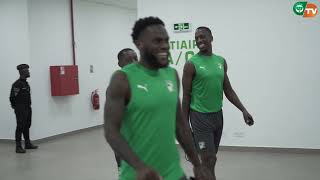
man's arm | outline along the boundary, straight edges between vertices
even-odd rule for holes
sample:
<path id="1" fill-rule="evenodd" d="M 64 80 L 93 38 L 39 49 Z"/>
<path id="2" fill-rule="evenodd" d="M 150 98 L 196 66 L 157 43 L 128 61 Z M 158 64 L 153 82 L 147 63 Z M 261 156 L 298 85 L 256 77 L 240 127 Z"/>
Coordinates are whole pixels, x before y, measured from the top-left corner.
<path id="1" fill-rule="evenodd" d="M 183 116 L 185 120 L 189 123 L 190 105 L 191 101 L 192 83 L 193 80 L 195 75 L 195 69 L 194 65 L 190 62 L 186 62 L 185 66 L 184 67 L 182 81 L 183 91 L 182 110 Z"/>
<path id="2" fill-rule="evenodd" d="M 16 97 L 18 94 L 20 90 L 20 89 L 16 83 L 14 83 L 11 88 L 10 95 L 9 99 L 11 104 L 11 107 L 14 109 L 16 105 Z"/>
<path id="3" fill-rule="evenodd" d="M 181 110 L 180 98 L 179 98 L 177 103 L 176 120 L 176 137 L 179 143 L 182 147 L 190 159 L 190 160 L 194 167 L 194 173 L 196 178 L 199 179 L 212 179 L 212 177 L 209 171 L 203 166 L 202 166 L 198 156 L 196 152 L 196 150 L 190 128 L 187 120 L 185 120 Z M 179 90 L 180 83 L 179 78 L 177 72 L 176 73 L 178 92 Z"/>
<path id="4" fill-rule="evenodd" d="M 229 101 L 239 109 L 243 114 L 244 119 L 247 124 L 249 125 L 253 125 L 254 122 L 252 117 L 248 112 L 241 102 L 235 91 L 234 91 L 232 87 L 229 79 L 227 73 L 228 67 L 226 62 L 224 59 L 224 79 L 223 88 L 225 95 Z"/>
<path id="5" fill-rule="evenodd" d="M 120 132 L 121 124 L 125 107 L 129 92 L 128 80 L 125 74 L 119 71 L 112 76 L 108 89 L 107 87 L 106 100 L 104 111 L 104 129 L 105 137 L 107 141 L 115 152 L 117 154 L 135 169 L 138 169 L 144 166 L 144 164 L 132 150 Z"/>
<path id="6" fill-rule="evenodd" d="M 131 166 L 137 171 L 136 180 L 145 180 L 149 179 L 160 180 L 160 175 L 150 168 L 146 166 L 142 160 L 135 154 L 124 138 L 120 132 L 121 124 L 126 105 L 130 98 L 130 90 L 128 80 L 125 74 L 121 71 L 117 71 L 112 77 L 108 88 L 106 94 L 106 100 L 104 112 L 104 129 L 105 137 L 107 141 L 110 145 L 116 154 L 120 156 L 124 160 Z"/>

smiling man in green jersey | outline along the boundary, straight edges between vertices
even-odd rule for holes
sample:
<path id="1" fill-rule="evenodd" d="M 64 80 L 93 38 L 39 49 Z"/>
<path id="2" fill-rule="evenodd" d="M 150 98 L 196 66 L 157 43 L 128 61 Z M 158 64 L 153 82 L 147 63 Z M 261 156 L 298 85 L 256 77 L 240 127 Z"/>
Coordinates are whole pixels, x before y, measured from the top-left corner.
<path id="1" fill-rule="evenodd" d="M 106 95 L 106 102 L 104 116 L 105 123 L 104 126 L 106 139 L 115 152 L 122 159 L 121 166 L 120 180 L 177 180 L 186 179 L 184 174 L 180 165 L 179 154 L 175 141 L 175 137 L 189 156 L 194 166 L 194 174 L 199 180 L 212 179 L 211 174 L 200 163 L 192 139 L 191 132 L 186 121 L 182 119 L 181 108 L 179 98 L 179 80 L 176 70 L 168 66 L 169 43 L 168 42 L 169 38 L 163 22 L 159 18 L 151 17 L 140 19 L 134 24 L 132 36 L 133 41 L 140 53 L 140 59 L 138 63 L 133 63 L 114 73 L 111 79 Z"/>
<path id="2" fill-rule="evenodd" d="M 195 55 L 185 64 L 184 69 L 182 82 L 183 86 L 183 113 L 186 120 L 190 118 L 191 126 L 193 131 L 194 139 L 199 154 L 200 154 L 202 162 L 210 169 L 215 179 L 215 172 L 216 156 L 220 142 L 223 128 L 223 118 L 222 109 L 223 91 L 229 101 L 235 105 L 243 114 L 246 124 L 251 125 L 254 123 L 253 119 L 241 102 L 231 85 L 227 73 L 227 64 L 224 58 L 212 53 L 212 45 L 213 37 L 210 29 L 206 27 L 199 27 L 196 29 L 195 36 L 196 44 L 200 51 Z"/>

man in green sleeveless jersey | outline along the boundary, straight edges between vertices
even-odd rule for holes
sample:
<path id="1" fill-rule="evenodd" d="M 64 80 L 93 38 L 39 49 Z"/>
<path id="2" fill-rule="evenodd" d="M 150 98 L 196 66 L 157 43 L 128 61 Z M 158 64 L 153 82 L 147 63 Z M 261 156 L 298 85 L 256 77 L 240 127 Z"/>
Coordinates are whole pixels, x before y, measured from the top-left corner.
<path id="1" fill-rule="evenodd" d="M 200 51 L 195 55 L 185 64 L 182 82 L 183 86 L 183 113 L 186 120 L 190 118 L 191 126 L 193 131 L 194 139 L 196 145 L 202 161 L 211 171 L 215 179 L 215 171 L 216 157 L 222 133 L 223 125 L 222 103 L 223 97 L 223 91 L 229 101 L 237 107 L 243 114 L 246 124 L 251 125 L 254 123 L 253 119 L 241 102 L 231 85 L 227 73 L 227 64 L 224 58 L 212 53 L 212 45 L 213 37 L 210 29 L 206 27 L 198 27 L 195 33 L 196 44 Z"/>
<path id="2" fill-rule="evenodd" d="M 106 95 L 106 101 L 104 118 L 105 122 L 105 136 L 112 149 L 122 158 L 120 180 L 132 180 L 136 179 L 141 180 L 176 180 L 185 179 L 180 163 L 178 150 L 175 141 L 175 137 L 189 156 L 194 166 L 194 173 L 197 178 L 202 179 L 210 179 L 210 174 L 200 163 L 193 144 L 191 132 L 186 121 L 182 119 L 180 103 L 178 95 L 179 89 L 179 80 L 175 69 L 168 67 L 169 38 L 163 23 L 160 19 L 152 17 L 148 17 L 139 20 L 134 24 L 132 36 L 134 43 L 140 52 L 140 61 L 126 66 L 113 74 Z"/>

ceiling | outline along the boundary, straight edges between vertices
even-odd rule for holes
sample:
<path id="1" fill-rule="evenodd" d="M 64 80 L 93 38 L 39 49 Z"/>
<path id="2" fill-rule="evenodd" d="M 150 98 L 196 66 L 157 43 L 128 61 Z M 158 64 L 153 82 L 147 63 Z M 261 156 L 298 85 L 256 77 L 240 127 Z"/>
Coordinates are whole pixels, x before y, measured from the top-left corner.
<path id="1" fill-rule="evenodd" d="M 85 1 L 93 2 L 106 5 L 114 6 L 118 7 L 132 10 L 136 10 L 137 8 L 137 0 L 87 0 Z"/>

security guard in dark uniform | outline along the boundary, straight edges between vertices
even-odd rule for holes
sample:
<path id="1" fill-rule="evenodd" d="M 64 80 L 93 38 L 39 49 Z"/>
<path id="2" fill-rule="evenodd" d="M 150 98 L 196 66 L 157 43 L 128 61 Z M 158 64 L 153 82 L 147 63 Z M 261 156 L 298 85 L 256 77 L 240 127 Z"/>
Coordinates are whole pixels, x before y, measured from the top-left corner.
<path id="1" fill-rule="evenodd" d="M 30 142 L 29 130 L 31 126 L 31 119 L 32 113 L 31 106 L 31 102 L 30 87 L 26 79 L 30 77 L 29 68 L 30 67 L 26 64 L 21 64 L 17 66 L 17 70 L 19 71 L 20 77 L 17 81 L 14 82 L 11 89 L 10 98 L 11 105 L 15 112 L 17 124 L 15 135 L 16 147 L 16 153 L 26 153 L 25 149 L 36 149 L 39 147 L 34 145 Z M 23 134 L 25 142 L 25 148 L 24 150 L 21 144 L 21 138 L 22 134 Z"/>

